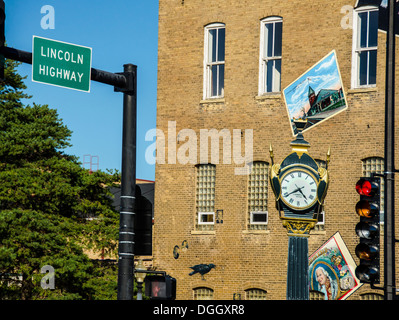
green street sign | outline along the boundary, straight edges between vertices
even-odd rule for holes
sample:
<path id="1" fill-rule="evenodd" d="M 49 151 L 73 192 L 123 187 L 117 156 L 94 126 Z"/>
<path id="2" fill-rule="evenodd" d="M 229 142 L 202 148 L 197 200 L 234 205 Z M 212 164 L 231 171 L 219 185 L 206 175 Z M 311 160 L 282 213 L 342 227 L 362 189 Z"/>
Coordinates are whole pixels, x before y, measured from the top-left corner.
<path id="1" fill-rule="evenodd" d="M 32 47 L 32 81 L 68 88 L 88 92 L 90 91 L 91 62 L 92 50 L 91 48 L 49 39 L 33 36 Z"/>

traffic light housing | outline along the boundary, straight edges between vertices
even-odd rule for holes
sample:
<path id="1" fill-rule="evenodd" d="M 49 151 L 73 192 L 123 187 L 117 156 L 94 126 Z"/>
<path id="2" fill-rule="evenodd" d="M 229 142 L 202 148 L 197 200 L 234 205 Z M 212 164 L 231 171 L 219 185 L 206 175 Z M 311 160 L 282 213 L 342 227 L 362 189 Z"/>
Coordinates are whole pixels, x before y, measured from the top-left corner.
<path id="1" fill-rule="evenodd" d="M 140 186 L 136 185 L 136 195 L 135 193 L 136 200 L 136 204 L 135 231 L 135 246 L 134 251 L 135 255 L 152 255 L 152 204 L 150 200 L 143 196 L 141 190 Z"/>
<path id="2" fill-rule="evenodd" d="M 176 279 L 168 275 L 150 275 L 145 277 L 145 295 L 152 300 L 176 300 Z"/>
<path id="3" fill-rule="evenodd" d="M 357 202 L 355 210 L 360 217 L 360 221 L 356 226 L 356 232 L 360 239 L 359 243 L 355 250 L 356 256 L 360 259 L 360 263 L 355 272 L 361 283 L 367 283 L 378 284 L 380 281 L 380 178 L 372 177 L 363 177 L 356 183 L 356 190 L 360 196 L 360 200 Z"/>

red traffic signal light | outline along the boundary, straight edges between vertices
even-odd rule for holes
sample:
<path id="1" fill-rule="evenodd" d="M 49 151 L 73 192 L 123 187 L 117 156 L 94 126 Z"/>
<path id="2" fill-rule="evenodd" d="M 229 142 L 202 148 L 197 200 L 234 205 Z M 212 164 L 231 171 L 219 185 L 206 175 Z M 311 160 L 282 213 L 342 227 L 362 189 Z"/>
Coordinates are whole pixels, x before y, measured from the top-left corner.
<path id="1" fill-rule="evenodd" d="M 176 296 L 176 279 L 168 275 L 161 276 L 151 275 L 145 278 L 145 295 L 152 300 L 175 300 Z"/>
<path id="2" fill-rule="evenodd" d="M 358 193 L 360 195 L 372 197 L 373 196 L 377 193 L 379 189 L 379 185 L 370 179 L 365 179 L 363 178 L 359 180 L 356 185 L 356 190 Z"/>

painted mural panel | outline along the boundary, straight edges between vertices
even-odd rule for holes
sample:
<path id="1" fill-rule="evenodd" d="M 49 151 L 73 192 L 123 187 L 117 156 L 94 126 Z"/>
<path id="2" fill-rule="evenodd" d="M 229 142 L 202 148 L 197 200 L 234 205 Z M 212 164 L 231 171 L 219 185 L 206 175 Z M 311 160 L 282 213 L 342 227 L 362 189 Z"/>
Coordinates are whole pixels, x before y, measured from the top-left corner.
<path id="1" fill-rule="evenodd" d="M 309 270 L 310 290 L 318 291 L 324 293 L 325 300 L 345 300 L 359 288 L 362 286 L 355 274 L 356 265 L 345 244 L 339 232 L 334 235 L 309 257 Z"/>
<path id="2" fill-rule="evenodd" d="M 347 108 L 347 104 L 344 92 L 335 50 L 333 50 L 326 56 L 313 66 L 296 80 L 283 90 L 284 97 L 292 130 L 294 136 L 300 131 L 305 131 L 339 113 Z"/>

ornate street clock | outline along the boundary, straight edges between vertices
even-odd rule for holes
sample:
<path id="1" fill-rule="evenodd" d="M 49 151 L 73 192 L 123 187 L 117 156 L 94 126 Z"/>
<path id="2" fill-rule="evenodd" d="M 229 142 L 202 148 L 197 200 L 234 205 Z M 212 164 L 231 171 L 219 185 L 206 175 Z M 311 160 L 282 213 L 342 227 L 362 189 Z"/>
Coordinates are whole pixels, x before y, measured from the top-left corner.
<path id="1" fill-rule="evenodd" d="M 296 139 L 291 143 L 292 151 L 280 164 L 273 164 L 270 170 L 270 176 L 271 186 L 276 198 L 277 209 L 284 212 L 284 217 L 301 218 L 305 218 L 309 219 L 316 218 L 316 216 L 322 209 L 323 202 L 328 188 L 328 173 L 327 168 L 319 167 L 315 160 L 308 154 L 307 149 L 311 146 L 304 140 L 303 135 L 299 133 Z M 272 160 L 274 163 L 273 153 L 272 149 L 270 149 Z M 327 165 L 329 160 L 329 151 L 327 157 Z"/>
<path id="2" fill-rule="evenodd" d="M 274 159 L 272 147 L 270 145 L 270 155 L 272 160 L 272 164 L 269 175 L 271 186 L 276 198 L 276 206 L 279 212 L 284 227 L 286 227 L 289 238 L 288 249 L 287 284 L 287 300 L 309 300 L 308 262 L 308 238 L 311 230 L 318 221 L 318 216 L 322 210 L 329 182 L 328 171 L 328 166 L 330 155 L 330 151 L 327 152 L 326 168 L 320 167 L 313 158 L 309 155 L 307 150 L 311 145 L 304 140 L 302 133 L 299 133 L 295 141 L 291 141 L 292 151 L 280 164 L 274 164 Z"/>

